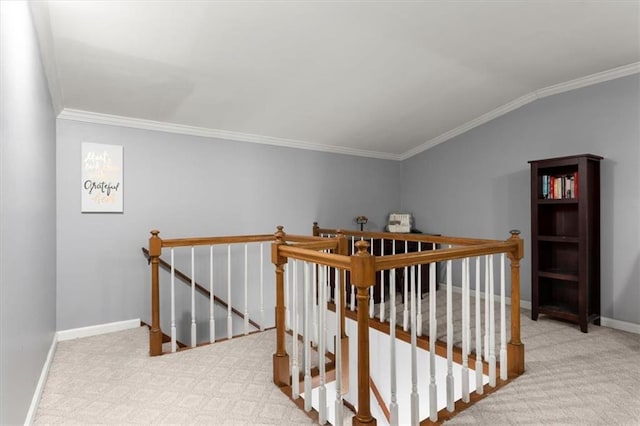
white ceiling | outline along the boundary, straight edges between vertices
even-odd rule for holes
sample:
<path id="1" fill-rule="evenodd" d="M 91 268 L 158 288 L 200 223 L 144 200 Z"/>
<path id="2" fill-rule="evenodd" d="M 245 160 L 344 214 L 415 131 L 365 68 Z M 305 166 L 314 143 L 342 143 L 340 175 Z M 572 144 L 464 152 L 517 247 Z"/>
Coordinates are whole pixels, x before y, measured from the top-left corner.
<path id="1" fill-rule="evenodd" d="M 545 95 L 640 71 L 640 1 L 431 1 L 427 2 L 367 1 L 126 1 L 63 1 L 35 2 L 32 7 L 54 100 L 62 116 L 146 125 L 170 123 L 182 126 L 164 125 L 166 129 L 244 140 L 307 147 L 389 158 L 407 157 L 500 114 Z"/>

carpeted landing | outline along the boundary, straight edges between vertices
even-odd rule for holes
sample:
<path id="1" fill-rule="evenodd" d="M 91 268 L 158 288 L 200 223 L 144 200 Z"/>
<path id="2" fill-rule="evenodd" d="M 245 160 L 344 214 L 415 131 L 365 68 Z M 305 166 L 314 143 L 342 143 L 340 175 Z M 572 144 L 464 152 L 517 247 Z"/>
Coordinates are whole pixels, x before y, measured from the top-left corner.
<path id="1" fill-rule="evenodd" d="M 35 420 L 36 424 L 200 424 L 300 425 L 313 422 L 272 384 L 272 355 L 276 344 L 273 330 L 174 354 L 150 358 L 148 354 L 148 332 L 145 327 L 130 330 L 59 343 Z M 526 346 L 526 371 L 524 375 L 452 419 L 448 424 L 473 425 L 541 424 L 550 425 L 640 425 L 640 335 L 590 325 L 588 334 L 581 333 L 577 326 L 544 318 L 532 322 L 527 311 L 521 315 L 522 339 Z"/>

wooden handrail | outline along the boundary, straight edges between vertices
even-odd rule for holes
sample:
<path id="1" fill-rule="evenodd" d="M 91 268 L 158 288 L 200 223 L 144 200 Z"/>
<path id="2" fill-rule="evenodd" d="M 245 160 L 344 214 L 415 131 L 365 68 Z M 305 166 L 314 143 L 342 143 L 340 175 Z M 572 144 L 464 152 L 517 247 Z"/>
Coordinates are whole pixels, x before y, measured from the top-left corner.
<path id="1" fill-rule="evenodd" d="M 182 282 L 190 286 L 191 284 L 191 277 L 190 277 L 178 269 L 174 267 L 175 276 Z M 194 286 L 197 291 L 209 298 L 211 297 L 210 291 L 195 280 Z M 159 266 L 165 270 L 171 272 L 171 265 L 160 257 L 159 260 Z M 229 306 L 226 301 L 215 295 L 214 296 L 214 301 L 228 309 Z M 245 317 L 244 313 L 243 313 L 232 306 L 231 309 L 232 313 L 244 319 Z M 248 320 L 251 325 L 260 330 L 260 325 L 250 318 Z M 149 252 L 146 248 L 142 247 L 142 251 L 145 257 L 150 260 Z"/>
<path id="2" fill-rule="evenodd" d="M 285 257 L 300 260 L 302 260 L 341 269 L 349 270 L 351 265 L 350 257 L 344 255 L 327 253 L 323 253 L 301 247 L 286 245 L 281 245 L 279 248 L 279 254 Z"/>
<path id="3" fill-rule="evenodd" d="M 375 267 L 377 271 L 400 268 L 422 264 L 440 262 L 447 260 L 461 259 L 469 257 L 474 257 L 491 254 L 506 253 L 511 253 L 517 250 L 517 243 L 510 241 L 498 241 L 500 240 L 489 243 L 484 243 L 480 245 L 450 248 L 418 252 L 405 253 L 401 254 L 380 256 L 376 258 L 376 262 Z"/>
<path id="4" fill-rule="evenodd" d="M 458 245 L 472 245 L 488 243 L 497 241 L 490 239 L 483 239 L 463 237 L 435 235 L 433 234 L 407 233 L 377 232 L 338 229 L 318 228 L 313 230 L 318 232 L 318 235 L 322 234 L 335 235 L 339 233 L 348 236 L 361 237 L 365 239 L 382 239 L 410 241 L 432 243 Z"/>

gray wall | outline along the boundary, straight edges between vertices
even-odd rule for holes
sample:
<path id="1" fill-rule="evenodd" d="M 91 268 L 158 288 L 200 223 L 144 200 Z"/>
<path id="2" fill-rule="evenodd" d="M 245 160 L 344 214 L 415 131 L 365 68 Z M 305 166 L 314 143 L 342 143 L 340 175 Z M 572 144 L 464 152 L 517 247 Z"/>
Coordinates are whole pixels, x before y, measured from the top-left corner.
<path id="1" fill-rule="evenodd" d="M 150 229 L 158 228 L 164 238 L 195 236 L 270 233 L 281 223 L 289 233 L 310 234 L 313 220 L 325 226 L 356 228 L 352 220 L 358 213 L 370 216 L 372 229 L 382 229 L 389 211 L 399 207 L 400 166 L 398 162 L 172 134 L 59 119 L 57 125 L 57 218 L 58 232 L 57 329 L 61 330 L 134 318 L 149 320 L 149 269 L 140 252 L 140 247 L 147 245 Z M 80 152 L 82 142 L 124 145 L 124 214 L 82 214 L 80 210 Z"/>
<path id="2" fill-rule="evenodd" d="M 515 228 L 522 230 L 526 251 L 521 271 L 522 299 L 531 300 L 530 263 L 530 201 L 528 160 L 576 154 L 591 153 L 605 157 L 601 164 L 602 316 L 618 320 L 640 324 L 640 231 L 640 76 L 635 75 L 541 99 L 402 162 L 402 208 L 415 214 L 417 228 L 436 233 L 503 239 L 508 237 L 508 230 Z"/>
<path id="3" fill-rule="evenodd" d="M 0 424 L 23 424 L 45 360 L 54 337 L 56 296 L 55 279 L 56 272 L 55 221 L 55 119 L 27 2 L 2 2 L 0 9 Z"/>

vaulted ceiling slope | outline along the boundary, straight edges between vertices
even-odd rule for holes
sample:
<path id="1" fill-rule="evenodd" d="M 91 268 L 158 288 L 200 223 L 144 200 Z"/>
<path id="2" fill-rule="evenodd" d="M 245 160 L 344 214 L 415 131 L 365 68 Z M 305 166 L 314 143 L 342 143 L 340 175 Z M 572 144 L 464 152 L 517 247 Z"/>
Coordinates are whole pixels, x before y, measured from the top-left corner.
<path id="1" fill-rule="evenodd" d="M 117 123 L 211 136 L 397 159 L 405 158 L 542 96 L 640 71 L 640 1 L 431 1 L 427 2 L 215 1 L 65 1 L 33 2 L 32 8 L 53 97 L 61 117 Z"/>

